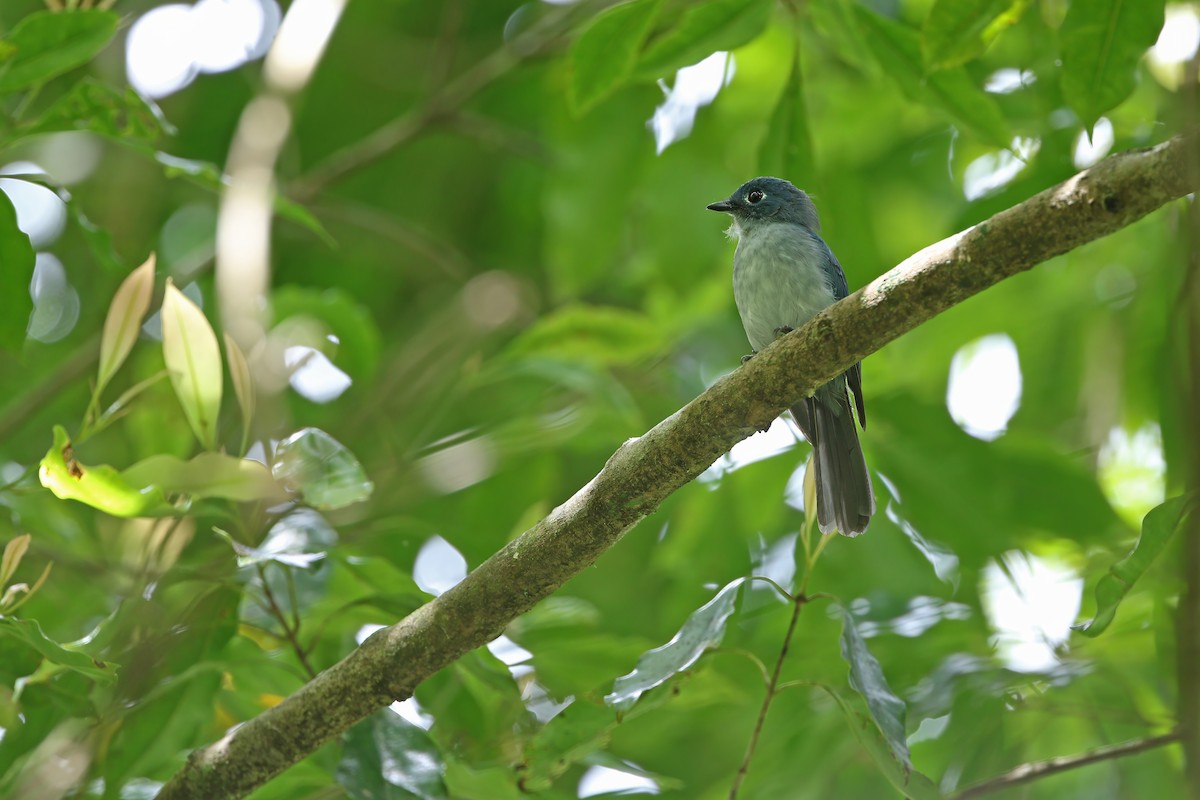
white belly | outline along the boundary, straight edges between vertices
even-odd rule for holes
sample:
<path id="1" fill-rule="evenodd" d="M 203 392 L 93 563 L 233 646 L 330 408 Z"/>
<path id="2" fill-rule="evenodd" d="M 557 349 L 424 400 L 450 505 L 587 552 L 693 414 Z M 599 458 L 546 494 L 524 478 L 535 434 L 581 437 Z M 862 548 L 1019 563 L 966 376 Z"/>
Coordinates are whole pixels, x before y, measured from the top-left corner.
<path id="1" fill-rule="evenodd" d="M 756 351 L 765 348 L 775 337 L 775 329 L 785 326 L 798 328 L 834 301 L 833 291 L 821 265 L 826 257 L 824 247 L 810 234 L 798 226 L 770 223 L 740 236 L 735 256 L 733 277 L 735 301 L 750 343 Z"/>

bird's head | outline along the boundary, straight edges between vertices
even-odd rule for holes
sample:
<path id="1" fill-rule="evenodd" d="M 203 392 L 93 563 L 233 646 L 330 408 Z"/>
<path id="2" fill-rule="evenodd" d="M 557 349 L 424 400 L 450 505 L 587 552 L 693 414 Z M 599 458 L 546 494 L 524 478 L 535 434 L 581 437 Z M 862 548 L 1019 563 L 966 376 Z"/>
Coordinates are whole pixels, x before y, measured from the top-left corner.
<path id="1" fill-rule="evenodd" d="M 727 213 L 732 216 L 738 233 L 765 222 L 782 222 L 802 225 L 817 234 L 821 228 L 816 209 L 808 195 L 786 180 L 770 177 L 759 177 L 745 183 L 728 198 L 708 205 L 709 210 Z"/>

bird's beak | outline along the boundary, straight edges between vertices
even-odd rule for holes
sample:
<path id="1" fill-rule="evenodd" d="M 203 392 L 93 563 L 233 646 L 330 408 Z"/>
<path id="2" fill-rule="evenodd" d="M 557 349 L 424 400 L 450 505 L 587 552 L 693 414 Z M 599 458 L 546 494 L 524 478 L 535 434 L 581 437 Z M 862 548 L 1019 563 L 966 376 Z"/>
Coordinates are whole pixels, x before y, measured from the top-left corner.
<path id="1" fill-rule="evenodd" d="M 729 200 L 727 199 L 707 205 L 707 209 L 719 212 L 732 213 L 735 208 L 734 204 Z"/>

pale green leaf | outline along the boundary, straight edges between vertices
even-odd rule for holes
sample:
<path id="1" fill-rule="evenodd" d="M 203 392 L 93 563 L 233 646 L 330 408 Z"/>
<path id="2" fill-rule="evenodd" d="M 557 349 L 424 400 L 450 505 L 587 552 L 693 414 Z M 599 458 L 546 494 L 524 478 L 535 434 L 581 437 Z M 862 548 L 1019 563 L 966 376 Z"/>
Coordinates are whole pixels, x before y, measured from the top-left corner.
<path id="1" fill-rule="evenodd" d="M 181 494 L 196 498 L 219 498 L 245 502 L 256 501 L 278 502 L 287 498 L 286 493 L 262 463 L 221 453 L 201 453 L 188 461 L 172 455 L 160 454 L 148 457 L 123 471 L 120 476 L 128 485 L 144 490 L 159 490 L 168 494 Z"/>
<path id="2" fill-rule="evenodd" d="M 6 544 L 0 564 L 0 588 L 5 586 L 18 568 L 31 540 L 31 534 L 23 534 L 12 539 Z"/>
<path id="3" fill-rule="evenodd" d="M 162 492 L 156 488 L 144 490 L 128 483 L 117 470 L 108 465 L 87 466 L 75 459 L 73 448 L 66 432 L 61 426 L 54 426 L 54 444 L 40 463 L 39 476 L 41 483 L 60 499 L 73 499 L 115 516 L 131 517 L 169 516 L 186 512 L 186 507 L 175 507 L 167 503 Z"/>
<path id="4" fill-rule="evenodd" d="M 149 306 L 153 290 L 155 267 L 155 256 L 152 252 L 148 259 L 125 279 L 119 287 L 109 308 L 102 332 L 98 377 L 95 392 L 98 396 L 124 362 L 138 338 L 142 323 Z"/>
<path id="5" fill-rule="evenodd" d="M 227 362 L 235 395 L 242 415 L 243 429 L 243 443 L 247 442 L 256 407 L 256 391 L 254 381 L 245 355 L 234 339 L 225 332 L 224 337 Z"/>
<path id="6" fill-rule="evenodd" d="M 222 365 L 216 337 L 203 312 L 168 280 L 162 308 L 163 355 L 170 378 L 187 419 L 199 441 L 208 449 L 214 449 L 216 442 L 216 428 L 222 392 Z"/>
<path id="7" fill-rule="evenodd" d="M 306 504 L 321 509 L 336 509 L 367 499 L 374 488 L 360 464 L 351 452 L 327 433 L 315 428 L 306 428 L 289 437 L 278 445 L 272 470 L 273 475 L 289 489 L 300 494 Z"/>

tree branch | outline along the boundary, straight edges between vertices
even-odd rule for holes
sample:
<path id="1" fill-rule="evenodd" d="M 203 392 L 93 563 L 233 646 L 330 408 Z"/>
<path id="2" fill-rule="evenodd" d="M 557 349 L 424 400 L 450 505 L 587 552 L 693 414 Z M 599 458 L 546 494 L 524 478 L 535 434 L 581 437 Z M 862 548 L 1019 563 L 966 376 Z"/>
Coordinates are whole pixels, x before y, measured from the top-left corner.
<path id="1" fill-rule="evenodd" d="M 853 364 L 941 312 L 1004 279 L 1125 226 L 1189 191 L 1183 163 L 1195 140 L 1178 137 L 1156 147 L 1119 154 L 970 229 L 931 246 L 779 340 L 644 435 L 624 443 L 588 485 L 478 567 L 460 583 L 393 626 L 377 632 L 352 653 L 279 704 L 233 730 L 217 742 L 194 752 L 183 769 L 164 786 L 160 799 L 242 797 L 379 708 L 410 695 L 430 675 L 499 635 L 507 624 L 592 563 L 673 492 L 692 480 L 737 442 L 768 425 L 782 411 Z"/>
<path id="2" fill-rule="evenodd" d="M 954 796 L 954 800 L 967 800 L 1027 783 L 1051 775 L 1088 765 L 1139 753 L 1178 742 L 1184 737 L 1179 730 L 1170 733 L 1098 748 L 1079 754 L 1054 758 L 1044 761 L 1023 764 L 1000 776 L 971 786 Z"/>

